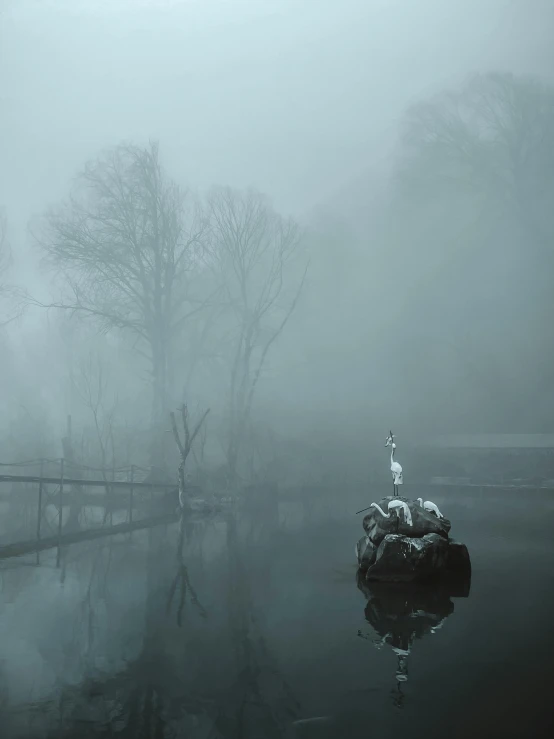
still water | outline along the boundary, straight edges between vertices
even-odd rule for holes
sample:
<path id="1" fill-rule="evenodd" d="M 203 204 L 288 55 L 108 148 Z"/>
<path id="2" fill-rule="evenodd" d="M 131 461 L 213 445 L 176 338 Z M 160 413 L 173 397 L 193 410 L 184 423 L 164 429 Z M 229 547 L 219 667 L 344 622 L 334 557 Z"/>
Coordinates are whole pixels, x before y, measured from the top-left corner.
<path id="1" fill-rule="evenodd" d="M 399 587 L 392 593 L 363 591 L 357 587 L 353 545 L 362 533 L 360 517 L 352 513 L 372 502 L 363 493 L 323 492 L 308 505 L 290 503 L 240 514 L 195 521 L 181 531 L 177 525 L 71 546 L 62 553 L 61 568 L 56 568 L 56 552 L 43 553 L 38 567 L 34 555 L 0 563 L 0 737 L 24 739 L 109 736 L 136 738 L 243 739 L 397 737 L 544 737 L 551 735 L 551 690 L 554 631 L 554 494 L 545 492 L 434 490 L 431 497 L 452 522 L 452 536 L 468 544 L 474 568 L 468 598 Z"/>

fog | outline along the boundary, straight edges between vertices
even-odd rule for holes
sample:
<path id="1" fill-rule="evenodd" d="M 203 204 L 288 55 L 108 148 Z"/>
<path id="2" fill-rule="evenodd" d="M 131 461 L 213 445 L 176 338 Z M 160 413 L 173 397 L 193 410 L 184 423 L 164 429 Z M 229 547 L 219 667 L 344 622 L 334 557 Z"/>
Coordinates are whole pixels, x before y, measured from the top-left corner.
<path id="1" fill-rule="evenodd" d="M 160 480 L 236 503 L 257 488 L 293 497 L 306 489 L 348 490 L 349 516 L 372 485 L 391 485 L 383 440 L 392 426 L 414 484 L 442 473 L 426 459 L 417 463 L 418 448 L 452 434 L 553 434 L 552 344 L 554 203 L 554 3 L 546 0 L 0 0 L 0 461 L 6 474 L 58 476 L 61 457 L 71 478 L 102 471 L 106 492 L 117 474 L 156 474 Z M 62 619 L 88 597 L 98 562 L 111 561 L 113 548 L 81 551 L 81 543 L 66 556 L 68 602 L 60 606 L 50 588 L 60 575 L 51 562 L 16 587 L 21 610 L 33 612 L 39 603 Z M 162 616 L 150 613 L 154 578 L 164 582 L 178 537 L 171 528 L 169 556 L 155 531 L 123 549 L 141 560 L 119 563 L 110 577 L 126 579 L 128 589 L 105 622 L 145 603 L 147 630 Z M 36 631 L 29 664 L 52 661 L 52 674 L 63 683 L 65 665 L 44 653 L 51 634 L 67 627 L 23 622 L 16 608 L 0 618 L 18 634 L 4 658 L 21 702 L 28 687 L 21 646 Z M 248 561 L 259 531 L 239 555 L 230 521 L 224 535 L 216 522 L 205 549 L 186 538 L 196 591 L 227 587 L 209 567 L 225 550 Z M 0 500 L 2 547 L 35 536 L 33 504 Z M 118 670 L 125 661 L 108 637 L 102 649 L 115 660 L 101 669 Z M 333 501 L 317 521 L 347 526 Z M 81 664 L 67 680 L 78 686 L 89 673 Z M 83 503 L 68 503 L 69 530 Z M 176 443 L 170 412 L 183 438 L 187 453 Z M 283 510 L 272 521 L 282 542 Z M 220 729 L 216 739 L 246 735 Z M 39 691 L 43 699 L 52 689 L 47 679 Z M 242 559 L 232 575 L 241 583 Z"/>
<path id="2" fill-rule="evenodd" d="M 2 16 L 2 175 L 0 199 L 8 218 L 16 281 L 34 294 L 47 290 L 45 274 L 38 266 L 40 255 L 26 229 L 30 218 L 67 198 L 74 176 L 101 151 L 124 141 L 142 145 L 150 139 L 159 140 L 163 166 L 180 185 L 202 191 L 214 184 L 256 188 L 268 195 L 278 211 L 295 216 L 309 230 L 310 268 L 302 300 L 286 332 L 271 352 L 272 378 L 259 386 L 259 403 L 308 418 L 313 413 L 357 415 L 380 430 L 392 413 L 411 435 L 424 427 L 464 425 L 466 431 L 496 431 L 506 422 L 516 431 L 546 422 L 550 412 L 537 403 L 529 408 L 488 407 L 486 417 L 461 419 L 450 390 L 463 378 L 464 405 L 481 379 L 464 366 L 455 376 L 449 365 L 438 389 L 425 387 L 426 365 L 414 361 L 423 337 L 413 338 L 422 323 L 406 305 L 419 306 L 438 288 L 432 312 L 442 312 L 452 296 L 442 297 L 439 284 L 449 280 L 450 243 L 463 240 L 463 296 L 452 310 L 470 326 L 466 308 L 492 289 L 490 276 L 476 288 L 485 263 L 506 259 L 505 235 L 498 232 L 477 257 L 461 223 L 444 222 L 437 213 L 426 235 L 414 228 L 393 236 L 383 232 L 402 215 L 390 210 L 390 184 L 404 112 L 412 102 L 461 85 L 472 72 L 503 71 L 549 79 L 548 48 L 553 12 L 548 2 L 440 3 L 344 2 L 297 3 L 293 2 L 4 2 Z M 25 335 L 24 347 L 45 336 L 44 317 L 32 310 L 9 334 Z M 487 351 L 491 335 L 472 338 L 471 356 L 483 375 L 506 373 L 481 352 L 481 341 Z M 533 253 L 524 239 L 512 246 L 529 275 L 534 300 L 538 300 Z M 520 264 L 502 278 L 501 301 L 521 276 Z M 432 343 L 441 345 L 452 330 L 444 325 Z M 62 389 L 51 384 L 46 394 L 56 402 Z M 525 372 L 505 380 L 518 382 L 518 391 L 526 384 Z M 438 391 L 444 417 L 434 407 L 433 394 Z M 505 333 L 505 318 L 492 334 Z M 507 361 L 523 362 L 520 351 Z"/>

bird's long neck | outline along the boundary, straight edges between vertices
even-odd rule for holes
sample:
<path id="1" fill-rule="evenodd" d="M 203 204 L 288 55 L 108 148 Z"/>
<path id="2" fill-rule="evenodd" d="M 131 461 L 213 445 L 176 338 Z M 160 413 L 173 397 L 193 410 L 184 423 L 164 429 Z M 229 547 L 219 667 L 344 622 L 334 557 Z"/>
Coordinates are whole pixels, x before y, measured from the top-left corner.
<path id="1" fill-rule="evenodd" d="M 394 445 L 391 445 L 391 466 L 394 462 L 394 454 L 395 448 L 394 450 Z"/>
<path id="2" fill-rule="evenodd" d="M 381 507 L 376 503 L 372 503 L 370 507 L 374 507 L 377 511 L 378 510 L 381 515 L 386 518 L 389 518 L 391 514 L 390 513 L 385 513 Z"/>

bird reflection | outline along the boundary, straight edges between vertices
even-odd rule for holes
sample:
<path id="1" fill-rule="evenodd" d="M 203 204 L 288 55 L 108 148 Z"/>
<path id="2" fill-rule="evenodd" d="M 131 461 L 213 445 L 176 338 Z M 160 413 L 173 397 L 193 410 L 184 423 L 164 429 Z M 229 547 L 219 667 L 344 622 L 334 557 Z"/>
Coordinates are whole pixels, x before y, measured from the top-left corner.
<path id="1" fill-rule="evenodd" d="M 470 588 L 470 577 L 465 577 L 455 581 L 430 584 L 406 584 L 369 582 L 365 580 L 364 573 L 357 573 L 357 585 L 368 600 L 364 611 L 366 619 L 373 629 L 377 637 L 358 631 L 358 636 L 372 642 L 378 650 L 386 645 L 390 646 L 397 657 L 397 664 L 395 678 L 396 682 L 392 697 L 395 707 L 402 709 L 405 697 L 401 687 L 408 679 L 408 658 L 415 640 L 436 632 L 454 611 L 454 604 L 452 598 L 469 596 Z"/>

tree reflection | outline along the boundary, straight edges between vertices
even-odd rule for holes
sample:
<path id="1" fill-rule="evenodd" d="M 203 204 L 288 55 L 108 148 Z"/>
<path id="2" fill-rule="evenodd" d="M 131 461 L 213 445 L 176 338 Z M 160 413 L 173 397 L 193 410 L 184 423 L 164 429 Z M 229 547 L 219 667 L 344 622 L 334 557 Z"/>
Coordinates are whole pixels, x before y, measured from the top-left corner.
<path id="1" fill-rule="evenodd" d="M 177 571 L 169 589 L 166 607 L 166 615 L 170 614 L 173 602 L 177 592 L 179 592 L 176 615 L 178 628 L 181 628 L 187 593 L 189 595 L 191 602 L 196 608 L 202 618 L 207 618 L 207 613 L 205 609 L 201 604 L 194 588 L 191 582 L 188 570 L 184 560 L 184 556 L 183 552 L 186 532 L 186 524 L 185 517 L 181 516 L 179 527 L 179 534 L 176 557 L 177 565 Z"/>
<path id="2" fill-rule="evenodd" d="M 83 586 L 72 652 L 81 658 L 83 678 L 77 684 L 61 686 L 55 698 L 25 709 L 29 721 L 34 714 L 33 732 L 28 722 L 28 739 L 37 737 L 36 727 L 41 726 L 41 737 L 61 739 L 117 736 L 123 739 L 170 739 L 184 736 L 197 739 L 285 739 L 300 706 L 281 673 L 268 641 L 262 605 L 267 602 L 271 586 L 272 526 L 264 511 L 259 515 L 233 509 L 217 525 L 219 554 L 210 568 L 201 566 L 199 539 L 211 530 L 209 526 L 193 526 L 190 517 L 184 515 L 177 530 L 171 527 L 149 531 L 146 551 L 136 545 L 120 549 L 117 558 L 100 549 L 91 553 L 87 571 L 79 576 Z M 127 622 L 120 612 L 121 602 L 116 596 L 128 573 L 123 563 L 126 553 L 132 556 L 132 576 L 143 580 L 144 606 L 136 605 Z M 99 597 L 113 600 L 108 619 L 99 623 L 95 617 Z M 128 628 L 135 633 L 131 658 L 121 663 Z M 106 654 L 119 667 L 98 670 Z M 104 631 L 108 626 L 116 640 L 106 642 Z M 68 569 L 80 566 L 68 559 Z"/>
<path id="3" fill-rule="evenodd" d="M 226 518 L 228 566 L 227 609 L 229 630 L 234 656 L 234 679 L 220 705 L 214 726 L 214 733 L 209 738 L 222 737 L 229 739 L 282 739 L 288 735 L 292 719 L 297 718 L 300 706 L 290 686 L 283 677 L 266 639 L 261 618 L 255 603 L 253 584 L 258 581 L 258 573 L 268 575 L 267 560 L 273 552 L 266 544 L 256 544 L 250 537 L 256 537 L 257 527 L 250 522 L 245 535 L 241 537 L 239 530 L 239 522 L 236 512 L 231 511 Z M 265 535 L 270 535 L 265 527 Z"/>

